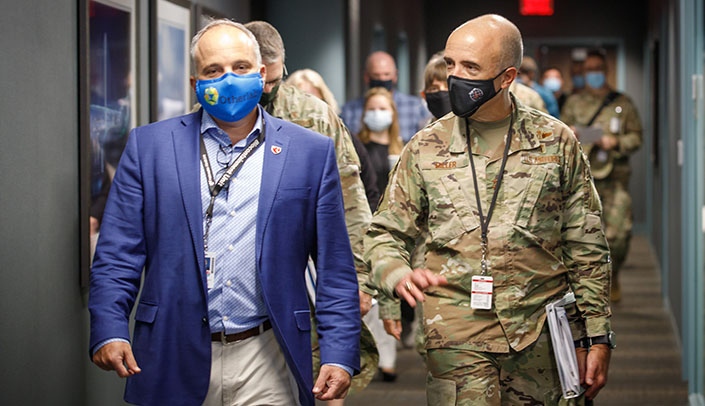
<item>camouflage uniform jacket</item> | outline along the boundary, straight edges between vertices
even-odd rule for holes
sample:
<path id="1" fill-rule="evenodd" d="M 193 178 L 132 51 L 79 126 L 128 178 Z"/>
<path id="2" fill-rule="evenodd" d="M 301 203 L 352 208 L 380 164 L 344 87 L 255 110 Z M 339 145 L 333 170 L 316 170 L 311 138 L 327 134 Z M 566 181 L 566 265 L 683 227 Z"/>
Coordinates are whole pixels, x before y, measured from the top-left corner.
<path id="1" fill-rule="evenodd" d="M 525 106 L 515 100 L 514 121 L 509 154 L 495 209 L 489 225 L 489 245 L 490 275 L 495 279 L 492 310 L 473 310 L 470 306 L 471 277 L 480 273 L 480 226 L 465 133 L 465 121 L 451 114 L 440 119 L 417 133 L 407 145 L 392 173 L 384 198 L 365 237 L 365 259 L 371 263 L 371 282 L 388 295 L 405 275 L 411 272 L 410 255 L 417 237 L 427 229 L 430 234 L 425 261 L 428 269 L 447 278 L 449 285 L 427 288 L 424 312 L 427 348 L 450 348 L 503 353 L 525 349 L 538 338 L 545 320 L 545 305 L 572 289 L 577 299 L 577 306 L 589 336 L 603 335 L 609 331 L 611 311 L 609 307 L 610 262 L 608 247 L 600 223 L 601 207 L 585 158 L 575 137 L 568 127 L 551 116 Z M 483 213 L 487 213 L 495 179 L 501 163 L 504 142 L 492 153 L 478 151 L 477 137 L 473 137 L 473 152 Z"/>
<path id="2" fill-rule="evenodd" d="M 329 137 L 334 140 L 344 202 L 346 224 L 353 251 L 360 289 L 374 295 L 374 291 L 365 285 L 368 277 L 369 269 L 362 259 L 363 237 L 371 218 L 371 213 L 362 182 L 360 176 L 360 162 L 351 140 L 349 132 L 335 112 L 323 101 L 300 90 L 294 86 L 282 82 L 273 102 L 267 107 L 267 111 L 274 116 L 299 125 Z"/>
<path id="3" fill-rule="evenodd" d="M 613 101 L 604 107 L 594 121 L 592 125 L 601 127 L 604 134 L 611 134 L 617 137 L 618 145 L 616 149 L 611 151 L 613 162 L 613 169 L 607 177 L 623 182 L 625 186 L 628 182 L 630 173 L 628 159 L 629 155 L 635 152 L 642 144 L 642 127 L 636 107 L 630 98 L 623 94 L 619 94 Z M 570 96 L 566 101 L 561 114 L 561 120 L 569 126 L 586 125 L 603 103 L 604 97 L 598 97 L 587 91 Z M 591 158 L 590 164 L 595 168 L 597 163 Z"/>

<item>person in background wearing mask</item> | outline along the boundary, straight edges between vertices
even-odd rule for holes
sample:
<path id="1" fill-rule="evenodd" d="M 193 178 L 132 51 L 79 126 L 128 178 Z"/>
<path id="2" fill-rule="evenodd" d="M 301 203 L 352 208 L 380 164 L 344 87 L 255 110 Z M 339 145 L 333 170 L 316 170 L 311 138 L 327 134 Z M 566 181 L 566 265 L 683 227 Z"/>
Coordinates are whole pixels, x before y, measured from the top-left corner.
<path id="1" fill-rule="evenodd" d="M 392 93 L 399 115 L 400 136 L 405 144 L 416 132 L 422 128 L 431 116 L 421 98 L 415 96 L 402 93 L 395 89 L 398 79 L 398 71 L 393 57 L 386 52 L 378 51 L 369 55 L 366 61 L 366 67 L 363 80 L 369 88 L 382 87 Z M 360 133 L 363 110 L 364 98 L 360 97 L 347 102 L 342 108 L 341 117 L 352 134 Z"/>
<path id="2" fill-rule="evenodd" d="M 499 15 L 485 15 L 466 22 L 451 33 L 444 48 L 452 113 L 445 116 L 419 131 L 406 146 L 390 176 L 389 185 L 365 238 L 365 259 L 371 264 L 371 282 L 384 294 L 414 303 L 423 301 L 427 359 L 427 400 L 429 405 L 482 405 L 559 404 L 562 393 L 546 319 L 545 306 L 573 290 L 577 301 L 574 307 L 566 307 L 576 339 L 590 348 L 575 349 L 587 400 L 595 397 L 606 382 L 610 356 L 609 249 L 600 224 L 601 205 L 590 175 L 589 166 L 572 131 L 558 119 L 522 105 L 508 90 L 522 61 L 522 36 L 515 25 Z M 424 268 L 412 269 L 409 258 L 419 236 L 428 233 Z"/>
<path id="3" fill-rule="evenodd" d="M 603 205 L 603 220 L 610 248 L 612 261 L 612 275 L 611 298 L 615 303 L 621 299 L 621 291 L 619 281 L 619 271 L 627 256 L 633 223 L 632 204 L 628 189 L 631 170 L 628 158 L 639 149 L 642 143 L 642 127 L 636 107 L 629 97 L 612 89 L 606 81 L 607 64 L 604 54 L 596 50 L 589 52 L 584 62 L 586 88 L 580 93 L 567 98 L 561 116 L 563 121 L 574 128 L 577 137 L 581 140 L 581 132 L 589 127 L 600 132 L 601 136 L 597 140 L 591 141 L 580 140 L 589 159 L 597 189 Z"/>
<path id="4" fill-rule="evenodd" d="M 436 120 L 451 112 L 450 100 L 447 83 L 446 65 L 442 52 L 438 52 L 431 57 L 424 70 L 424 89 L 420 95 L 425 99 L 427 107 L 433 116 L 432 121 Z"/>
<path id="5" fill-rule="evenodd" d="M 535 60 L 532 57 L 524 55 L 519 71 L 519 74 L 517 79 L 519 82 L 528 86 L 537 92 L 543 100 L 547 109 L 549 114 L 559 119 L 560 111 L 557 102 L 553 95 L 553 93 L 541 85 L 537 81 L 538 77 L 538 66 Z"/>
<path id="6" fill-rule="evenodd" d="M 314 405 L 316 401 L 345 397 L 353 374 L 359 371 L 360 324 L 357 281 L 347 232 L 333 142 L 329 138 L 270 116 L 258 105 L 266 73 L 255 37 L 243 25 L 225 19 L 212 21 L 194 36 L 190 50 L 195 71 L 190 82 L 202 107 L 198 112 L 132 129 L 111 188 L 91 273 L 89 308 L 91 319 L 90 353 L 95 364 L 126 378 L 125 401 L 142 405 L 222 405 L 227 404 Z M 309 300 L 303 271 L 311 254 L 317 259 L 319 292 L 315 315 L 321 335 L 321 372 L 313 385 Z M 135 314 L 134 341 L 130 341 L 128 320 L 140 292 Z"/>
<path id="7" fill-rule="evenodd" d="M 563 108 L 567 95 L 562 91 L 563 85 L 563 77 L 562 73 L 560 69 L 556 67 L 550 67 L 543 71 L 542 80 L 542 84 L 546 89 L 552 93 L 557 102 L 559 110 Z"/>
<path id="8" fill-rule="evenodd" d="M 365 315 L 371 308 L 372 296 L 377 293 L 366 285 L 368 279 L 369 269 L 362 259 L 362 238 L 372 216 L 360 175 L 361 165 L 349 132 L 332 108 L 323 101 L 304 92 L 295 86 L 285 82 L 287 74 L 285 64 L 286 55 L 282 37 L 274 26 L 264 21 L 253 21 L 245 24 L 246 28 L 251 31 L 257 40 L 267 72 L 265 78 L 264 91 L 260 100 L 260 105 L 273 116 L 309 129 L 333 139 L 342 189 L 346 223 L 350 242 L 352 247 L 358 277 L 360 314 Z M 365 326 L 362 326 L 360 346 L 361 350 L 361 372 L 354 377 L 350 392 L 362 390 L 372 379 L 377 369 L 377 353 L 372 335 Z M 319 356 L 317 335 L 315 329 L 311 330 L 314 350 L 314 372 L 318 374 Z M 342 404 L 342 401 L 335 400 L 333 404 Z"/>
<path id="9" fill-rule="evenodd" d="M 570 65 L 571 85 L 572 83 L 571 95 L 580 93 L 585 87 L 585 81 L 583 64 L 584 60 L 572 60 Z"/>
<path id="10" fill-rule="evenodd" d="M 369 89 L 364 98 L 364 112 L 362 116 L 361 132 L 357 135 L 366 148 L 377 177 L 377 187 L 380 191 L 384 191 L 387 185 L 390 168 L 394 166 L 403 146 L 399 133 L 399 125 L 396 105 L 390 92 L 380 86 Z M 370 328 L 375 339 L 379 353 L 379 367 L 383 380 L 387 382 L 392 382 L 396 380 L 396 343 L 395 338 L 399 338 L 398 333 L 394 336 L 387 334 L 383 320 L 392 320 L 388 312 L 393 310 L 394 306 L 391 302 L 384 300 L 380 303 L 374 304 L 371 310 L 363 319 Z"/>

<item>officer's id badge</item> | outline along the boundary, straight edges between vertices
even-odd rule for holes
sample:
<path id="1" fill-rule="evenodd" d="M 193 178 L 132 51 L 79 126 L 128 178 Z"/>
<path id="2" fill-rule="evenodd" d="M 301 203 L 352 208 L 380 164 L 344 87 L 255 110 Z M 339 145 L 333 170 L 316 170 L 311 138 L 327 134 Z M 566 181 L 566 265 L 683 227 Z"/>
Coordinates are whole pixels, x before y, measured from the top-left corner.
<path id="1" fill-rule="evenodd" d="M 471 292 L 471 309 L 490 310 L 492 307 L 493 283 L 493 278 L 489 276 L 476 275 L 472 277 Z"/>
<path id="2" fill-rule="evenodd" d="M 205 268 L 207 284 L 207 289 L 211 289 L 214 287 L 215 277 L 215 264 L 216 258 L 215 254 L 210 252 L 205 252 Z"/>

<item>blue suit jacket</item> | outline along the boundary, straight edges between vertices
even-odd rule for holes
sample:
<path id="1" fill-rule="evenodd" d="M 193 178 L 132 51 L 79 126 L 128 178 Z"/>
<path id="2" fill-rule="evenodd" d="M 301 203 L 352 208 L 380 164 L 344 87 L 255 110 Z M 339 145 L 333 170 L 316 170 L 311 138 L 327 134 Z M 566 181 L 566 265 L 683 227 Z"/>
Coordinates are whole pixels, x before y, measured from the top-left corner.
<path id="1" fill-rule="evenodd" d="M 125 401 L 146 405 L 200 405 L 206 396 L 209 383 L 211 351 L 203 245 L 204 208 L 201 203 L 199 145 L 201 112 L 133 129 L 131 133 L 111 188 L 91 275 L 89 307 L 91 318 L 90 350 L 103 340 L 116 337 L 129 339 L 128 320 L 139 290 L 141 274 L 144 268 L 142 292 L 135 313 L 135 324 L 132 348 L 142 372 L 127 379 Z M 256 256 L 257 272 L 274 332 L 299 387 L 299 398 L 303 405 L 314 405 L 309 308 L 304 273 L 309 254 L 317 261 L 318 277 L 316 311 L 320 339 L 322 363 L 340 363 L 359 371 L 359 336 L 360 322 L 357 280 L 345 224 L 343 205 L 333 143 L 328 138 L 263 113 L 265 118 L 265 154 L 257 219 Z"/>

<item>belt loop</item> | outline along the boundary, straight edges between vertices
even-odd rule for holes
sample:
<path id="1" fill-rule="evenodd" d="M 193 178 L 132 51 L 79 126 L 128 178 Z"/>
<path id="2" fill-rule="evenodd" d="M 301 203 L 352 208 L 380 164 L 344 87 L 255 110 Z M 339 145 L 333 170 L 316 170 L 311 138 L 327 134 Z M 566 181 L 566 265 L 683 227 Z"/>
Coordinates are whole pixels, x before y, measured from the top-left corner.
<path id="1" fill-rule="evenodd" d="M 227 335 L 224 330 L 222 333 L 221 331 L 221 342 L 224 346 L 225 345 L 228 343 L 227 340 Z"/>
<path id="2" fill-rule="evenodd" d="M 258 327 L 259 331 L 258 335 L 261 335 L 264 331 L 265 326 L 265 322 L 261 323 Z"/>

